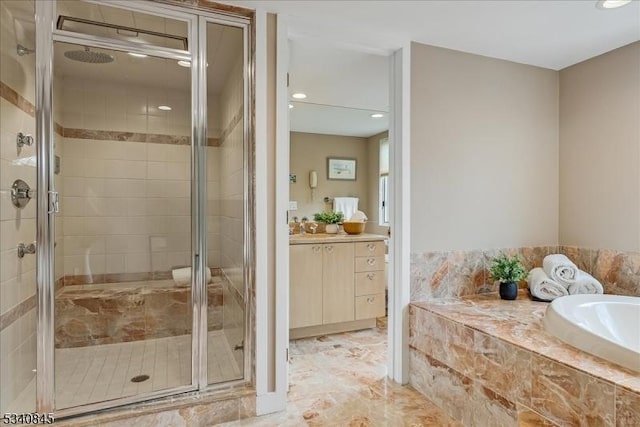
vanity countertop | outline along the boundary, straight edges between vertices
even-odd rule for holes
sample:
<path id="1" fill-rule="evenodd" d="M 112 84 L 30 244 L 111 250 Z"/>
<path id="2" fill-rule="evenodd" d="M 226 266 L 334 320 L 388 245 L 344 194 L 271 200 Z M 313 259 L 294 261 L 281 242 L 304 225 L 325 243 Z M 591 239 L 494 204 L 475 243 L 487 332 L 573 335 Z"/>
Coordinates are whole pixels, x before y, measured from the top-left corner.
<path id="1" fill-rule="evenodd" d="M 325 243 L 356 242 L 379 241 L 383 241 L 387 239 L 387 237 L 383 235 L 364 233 L 356 235 L 351 235 L 343 232 L 336 234 L 331 234 L 323 233 L 313 234 L 307 233 L 302 235 L 300 234 L 290 235 L 289 238 L 290 244 L 308 244 Z"/>

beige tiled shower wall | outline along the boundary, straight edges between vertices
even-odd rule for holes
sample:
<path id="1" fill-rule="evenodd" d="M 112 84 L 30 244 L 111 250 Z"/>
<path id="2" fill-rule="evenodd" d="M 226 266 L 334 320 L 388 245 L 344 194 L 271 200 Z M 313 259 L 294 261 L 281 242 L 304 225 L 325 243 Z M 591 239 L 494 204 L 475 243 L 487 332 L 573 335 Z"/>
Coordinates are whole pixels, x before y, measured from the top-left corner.
<path id="1" fill-rule="evenodd" d="M 542 266 L 542 261 L 546 255 L 554 253 L 564 253 L 581 269 L 591 274 L 602 282 L 606 293 L 624 295 L 640 296 L 640 253 L 598 249 L 581 248 L 573 246 L 541 246 L 537 247 L 509 248 L 467 251 L 425 252 L 411 254 L 411 301 L 424 301 L 441 298 L 454 298 L 470 295 L 497 291 L 497 284 L 490 281 L 489 270 L 492 258 L 502 253 L 518 255 L 527 270 Z"/>
<path id="2" fill-rule="evenodd" d="M 16 400 L 33 378 L 36 365 L 35 255 L 27 255 L 20 260 L 17 256 L 17 245 L 21 242 L 28 244 L 36 240 L 36 204 L 34 199 L 24 209 L 18 209 L 11 204 L 10 189 L 14 179 L 22 179 L 35 189 L 36 185 L 36 170 L 35 145 L 18 148 L 16 144 L 17 132 L 35 135 L 34 102 L 34 81 L 35 59 L 34 55 L 17 56 L 16 49 L 18 43 L 33 49 L 34 43 L 32 5 L 14 1 L 1 1 L 0 6 L 0 98 L 0 383 L 0 414 L 19 409 L 31 410 L 35 409 L 35 396 L 29 396 L 27 406 L 16 406 Z"/>
<path id="3" fill-rule="evenodd" d="M 220 194 L 219 227 L 220 264 L 224 275 L 223 286 L 223 326 L 228 342 L 233 346 L 242 344 L 243 337 L 244 303 L 244 282 L 243 273 L 244 251 L 244 129 L 244 105 L 243 64 L 240 57 L 230 73 L 220 97 L 220 105 L 222 129 L 220 140 L 219 190 Z M 236 362 L 242 367 L 242 352 L 235 351 Z"/>
<path id="4" fill-rule="evenodd" d="M 190 173 L 191 167 L 189 137 L 191 124 L 189 91 L 127 86 L 120 83 L 103 83 L 90 80 L 62 80 L 64 95 L 61 106 L 63 112 L 62 125 L 65 130 L 61 170 L 63 179 L 62 208 L 64 235 L 64 277 L 85 276 L 85 281 L 92 282 L 92 276 L 105 274 L 167 272 L 173 268 L 190 264 Z M 118 135 L 117 132 L 171 136 L 175 144 L 142 142 L 129 135 Z M 155 108 L 162 104 L 169 104 L 173 111 L 163 112 Z M 82 131 L 69 132 L 68 128 Z"/>

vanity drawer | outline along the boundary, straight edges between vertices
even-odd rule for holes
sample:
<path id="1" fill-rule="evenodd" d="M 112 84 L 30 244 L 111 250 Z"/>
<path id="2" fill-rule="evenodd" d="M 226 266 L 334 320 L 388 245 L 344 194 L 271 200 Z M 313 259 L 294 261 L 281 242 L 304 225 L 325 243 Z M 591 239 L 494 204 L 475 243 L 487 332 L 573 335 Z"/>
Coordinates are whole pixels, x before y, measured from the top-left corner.
<path id="1" fill-rule="evenodd" d="M 364 272 L 356 273 L 356 288 L 355 295 L 357 296 L 384 293 L 386 285 L 386 283 L 384 271 L 372 271 L 368 272 Z"/>
<path id="2" fill-rule="evenodd" d="M 358 257 L 379 256 L 383 256 L 385 253 L 385 245 L 384 241 L 376 241 L 372 242 L 357 242 L 355 245 L 355 256 Z"/>
<path id="3" fill-rule="evenodd" d="M 385 267 L 385 261 L 384 256 L 372 256 L 368 257 L 355 257 L 355 272 L 381 271 L 383 271 Z"/>
<path id="4" fill-rule="evenodd" d="M 359 296 L 355 298 L 355 319 L 357 320 L 381 317 L 385 315 L 385 297 L 384 293 L 378 294 Z"/>

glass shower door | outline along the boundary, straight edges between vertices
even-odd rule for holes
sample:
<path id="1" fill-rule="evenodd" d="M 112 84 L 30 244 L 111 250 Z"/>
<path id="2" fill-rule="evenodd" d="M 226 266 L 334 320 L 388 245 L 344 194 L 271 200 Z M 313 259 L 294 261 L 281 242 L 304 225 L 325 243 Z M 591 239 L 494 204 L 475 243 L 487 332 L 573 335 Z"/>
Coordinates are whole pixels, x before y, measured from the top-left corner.
<path id="1" fill-rule="evenodd" d="M 206 159 L 207 181 L 206 207 L 207 229 L 207 265 L 214 277 L 207 287 L 208 301 L 208 384 L 214 384 L 243 378 L 246 346 L 245 334 L 247 265 L 248 201 L 247 125 L 246 32 L 245 27 L 209 21 L 201 19 L 200 24 L 205 36 L 203 42 L 206 55 L 206 92 L 207 120 Z"/>
<path id="2" fill-rule="evenodd" d="M 192 117 L 193 72 L 183 64 L 189 56 L 190 29 L 188 21 L 96 3 L 56 1 L 52 56 L 52 118 L 53 124 L 50 183 L 58 196 L 60 209 L 55 215 L 55 290 L 53 308 L 53 408 L 63 416 L 196 389 L 194 382 L 194 322 L 192 226 L 193 167 L 192 163 L 194 124 Z"/>
<path id="3" fill-rule="evenodd" d="M 189 68 L 180 67 L 175 60 L 130 55 L 126 52 L 55 42 L 54 47 L 54 117 L 56 124 L 55 153 L 60 165 L 57 174 L 61 224 L 56 231 L 57 257 L 62 259 L 62 270 L 57 272 L 58 291 L 55 296 L 55 403 L 59 409 L 150 393 L 191 384 L 192 315 L 191 294 L 191 82 Z"/>
<path id="4" fill-rule="evenodd" d="M 37 67 L 41 110 L 36 114 L 40 132 L 38 176 L 38 291 L 38 341 L 37 410 L 63 417 L 205 388 L 212 385 L 247 379 L 247 278 L 252 259 L 249 206 L 248 105 L 248 21 L 243 18 L 206 18 L 145 2 L 109 3 L 60 0 L 36 3 L 40 45 Z M 46 23 L 56 23 L 52 35 Z"/>

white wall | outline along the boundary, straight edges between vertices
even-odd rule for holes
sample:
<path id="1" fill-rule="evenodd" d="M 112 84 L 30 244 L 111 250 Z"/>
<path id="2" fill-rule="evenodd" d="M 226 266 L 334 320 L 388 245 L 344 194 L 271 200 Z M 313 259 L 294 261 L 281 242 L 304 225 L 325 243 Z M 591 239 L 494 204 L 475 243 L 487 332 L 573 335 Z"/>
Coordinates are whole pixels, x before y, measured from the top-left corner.
<path id="1" fill-rule="evenodd" d="M 414 43 L 412 47 L 411 150 L 411 197 L 412 251 L 465 250 L 484 248 L 532 246 L 558 244 L 558 75 L 555 71 Z"/>
<path id="2" fill-rule="evenodd" d="M 560 74 L 560 244 L 640 252 L 640 41 L 564 69 Z"/>

